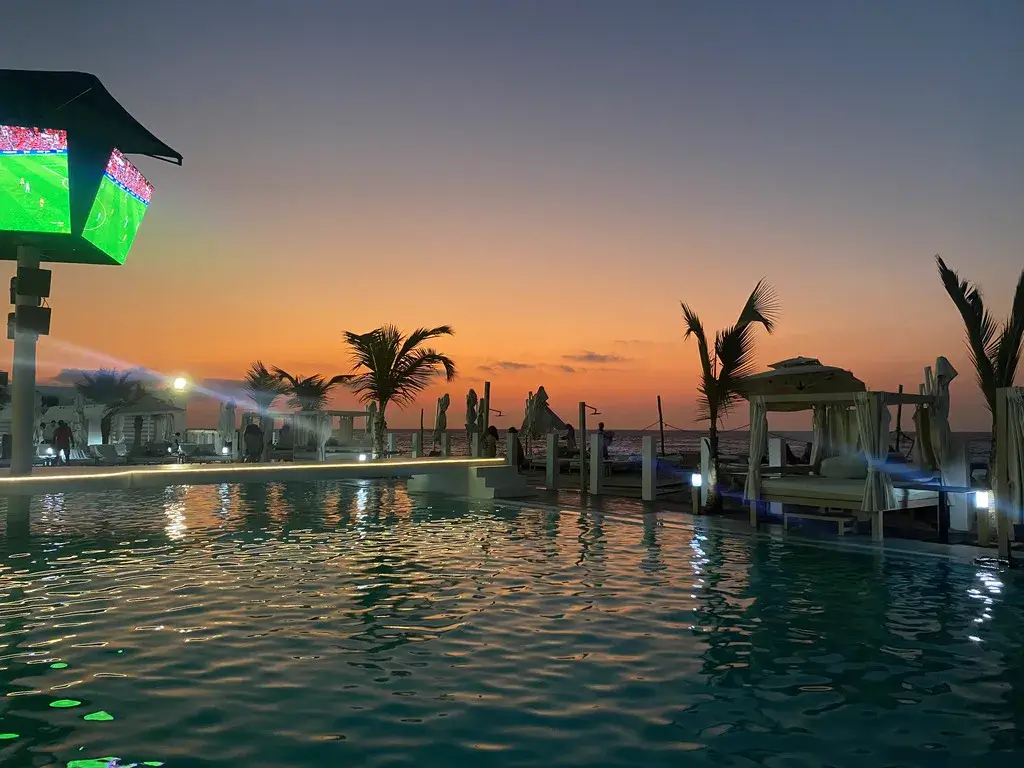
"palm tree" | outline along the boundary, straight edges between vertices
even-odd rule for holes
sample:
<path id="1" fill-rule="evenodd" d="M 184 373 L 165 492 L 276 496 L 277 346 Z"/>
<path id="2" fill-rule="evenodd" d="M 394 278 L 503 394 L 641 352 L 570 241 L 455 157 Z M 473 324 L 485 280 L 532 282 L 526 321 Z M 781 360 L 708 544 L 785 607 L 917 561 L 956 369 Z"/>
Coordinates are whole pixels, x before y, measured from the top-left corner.
<path id="1" fill-rule="evenodd" d="M 696 337 L 701 367 L 699 388 L 699 418 L 709 421 L 710 473 L 708 479 L 708 508 L 721 509 L 721 497 L 718 486 L 719 466 L 719 423 L 741 397 L 741 386 L 745 378 L 754 372 L 754 325 L 761 324 L 769 334 L 773 332 L 779 309 L 774 288 L 763 278 L 757 284 L 747 300 L 735 325 L 715 333 L 714 348 L 710 346 L 701 320 L 690 306 L 683 302 L 682 309 L 686 330 L 684 338 Z"/>
<path id="2" fill-rule="evenodd" d="M 131 372 L 120 373 L 114 369 L 101 369 L 93 374 L 82 372 L 82 381 L 75 384 L 78 392 L 88 401 L 104 406 L 104 410 L 101 419 L 101 441 L 104 445 L 109 443 L 112 421 L 113 417 L 124 409 L 138 403 L 147 392 L 141 383 L 131 379 Z"/>
<path id="3" fill-rule="evenodd" d="M 269 370 L 262 361 L 257 360 L 250 367 L 246 373 L 244 380 L 244 390 L 249 398 L 253 400 L 260 415 L 260 429 L 263 435 L 264 449 L 264 457 L 266 454 L 266 447 L 271 442 L 273 435 L 273 421 L 270 411 L 275 401 L 286 392 L 287 386 L 281 379 Z"/>
<path id="4" fill-rule="evenodd" d="M 252 399 L 261 415 L 267 414 L 278 397 L 284 394 L 287 388 L 286 384 L 266 367 L 262 361 L 257 360 L 250 367 L 246 373 L 244 380 L 244 390 L 249 398 Z"/>
<path id="5" fill-rule="evenodd" d="M 322 411 L 328 400 L 330 391 L 339 384 L 347 382 L 350 377 L 345 375 L 339 375 L 328 379 L 318 373 L 311 376 L 293 375 L 275 366 L 273 373 L 284 386 L 286 394 L 290 395 L 289 405 L 302 412 L 315 412 Z"/>
<path id="6" fill-rule="evenodd" d="M 309 376 L 293 375 L 279 368 L 274 368 L 274 373 L 285 386 L 289 399 L 289 405 L 300 412 L 292 419 L 296 430 L 293 439 L 300 440 L 299 429 L 305 437 L 306 448 L 316 448 L 317 431 L 315 414 L 323 410 L 327 403 L 330 391 L 336 386 L 347 381 L 349 377 L 340 375 L 327 379 L 319 374 Z"/>
<path id="7" fill-rule="evenodd" d="M 364 404 L 375 403 L 377 408 L 373 430 L 373 457 L 378 458 L 384 454 L 384 435 L 387 429 L 386 412 L 388 405 L 393 402 L 401 408 L 411 404 L 427 387 L 432 379 L 443 371 L 446 380 L 450 382 L 456 377 L 456 367 L 451 358 L 432 348 L 422 346 L 431 339 L 454 335 L 453 329 L 447 325 L 431 328 L 418 328 L 406 336 L 394 325 L 387 325 L 363 334 L 346 331 L 344 336 L 351 353 L 354 372 L 348 384 Z"/>
<path id="8" fill-rule="evenodd" d="M 1024 269 L 1018 280 L 1010 313 L 1000 326 L 985 306 L 980 287 L 962 278 L 937 255 L 936 261 L 942 284 L 961 315 L 965 330 L 965 342 L 987 407 L 992 415 L 992 437 L 989 460 L 990 477 L 994 476 L 993 470 L 996 453 L 996 389 L 1013 387 L 1021 356 L 1024 333 Z"/>

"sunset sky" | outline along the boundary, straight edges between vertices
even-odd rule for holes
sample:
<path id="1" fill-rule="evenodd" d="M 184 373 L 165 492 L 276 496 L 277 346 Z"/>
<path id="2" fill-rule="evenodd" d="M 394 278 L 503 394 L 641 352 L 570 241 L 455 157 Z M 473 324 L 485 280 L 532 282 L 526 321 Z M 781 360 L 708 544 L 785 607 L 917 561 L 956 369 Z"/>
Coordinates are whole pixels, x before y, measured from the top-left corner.
<path id="1" fill-rule="evenodd" d="M 52 0 L 6 7 L 0 32 L 3 67 L 91 71 L 145 125 L 185 157 L 182 167 L 133 157 L 157 190 L 126 267 L 54 267 L 52 335 L 38 345 L 44 376 L 64 369 L 141 366 L 200 379 L 237 380 L 254 359 L 304 374 L 348 372 L 341 331 L 451 323 L 458 334 L 442 346 L 460 365 L 460 379 L 423 399 L 430 422 L 438 394 L 451 392 L 453 424 L 468 389 L 492 380 L 494 405 L 521 418 L 526 391 L 545 385 L 556 411 L 573 419 L 578 400 L 593 402 L 611 428 L 641 428 L 656 420 L 655 395 L 663 395 L 668 423 L 693 429 L 697 350 L 683 341 L 679 301 L 693 304 L 711 329 L 730 323 L 757 279 L 766 275 L 778 289 L 784 311 L 776 334 L 758 341 L 761 364 L 803 354 L 851 369 L 873 388 L 918 387 L 924 366 L 945 354 L 958 370 L 951 421 L 958 430 L 989 426 L 961 340 L 960 320 L 935 275 L 934 253 L 985 286 L 992 307 L 1003 316 L 1024 259 L 1024 3 L 908 0 L 899 3 L 799 2 L 540 2 L 182 0 L 176 3 Z M 390 417 L 394 427 L 418 425 L 418 408 Z M 340 394 L 337 407 L 353 407 L 352 396 Z"/>

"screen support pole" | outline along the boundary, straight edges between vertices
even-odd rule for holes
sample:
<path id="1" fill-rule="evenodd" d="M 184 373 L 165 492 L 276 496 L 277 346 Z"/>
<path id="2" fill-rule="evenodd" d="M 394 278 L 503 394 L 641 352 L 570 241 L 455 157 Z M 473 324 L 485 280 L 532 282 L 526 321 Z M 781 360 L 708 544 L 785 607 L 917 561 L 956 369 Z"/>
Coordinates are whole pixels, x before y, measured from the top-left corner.
<path id="1" fill-rule="evenodd" d="M 11 385 L 12 427 L 12 454 L 10 468 L 10 476 L 23 476 L 31 474 L 36 451 L 33 438 L 35 423 L 36 356 L 38 336 L 35 332 L 15 330 Z M 38 268 L 40 264 L 39 252 L 34 249 L 24 246 L 18 246 L 18 267 Z M 38 299 L 16 294 L 16 305 L 36 305 Z"/>

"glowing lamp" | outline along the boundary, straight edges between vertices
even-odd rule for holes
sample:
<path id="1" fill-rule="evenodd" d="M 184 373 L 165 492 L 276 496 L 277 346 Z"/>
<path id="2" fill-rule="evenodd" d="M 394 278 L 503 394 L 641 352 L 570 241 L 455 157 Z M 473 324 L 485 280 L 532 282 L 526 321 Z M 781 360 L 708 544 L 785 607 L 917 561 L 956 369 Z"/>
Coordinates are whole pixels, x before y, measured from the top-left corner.
<path id="1" fill-rule="evenodd" d="M 364 462 L 368 460 L 368 456 L 365 454 L 359 454 L 358 459 L 360 462 Z"/>
<path id="2" fill-rule="evenodd" d="M 990 492 L 986 490 L 975 492 L 974 496 L 975 508 L 978 509 L 988 509 L 990 505 Z"/>
<path id="3" fill-rule="evenodd" d="M 177 392 L 182 392 L 186 390 L 188 386 L 188 382 L 186 378 L 179 376 L 174 379 L 172 383 L 172 389 Z"/>
<path id="4" fill-rule="evenodd" d="M 702 486 L 703 479 L 701 473 L 692 473 L 690 480 L 691 487 L 698 488 Z"/>
<path id="5" fill-rule="evenodd" d="M 230 450 L 227 446 L 223 446 L 221 450 L 221 454 L 226 456 L 230 454 Z"/>

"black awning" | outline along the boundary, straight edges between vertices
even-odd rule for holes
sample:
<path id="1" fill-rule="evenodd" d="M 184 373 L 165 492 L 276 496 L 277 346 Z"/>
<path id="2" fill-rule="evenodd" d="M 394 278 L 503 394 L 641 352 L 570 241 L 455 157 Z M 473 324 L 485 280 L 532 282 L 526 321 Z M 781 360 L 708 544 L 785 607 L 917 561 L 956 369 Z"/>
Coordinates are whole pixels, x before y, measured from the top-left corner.
<path id="1" fill-rule="evenodd" d="M 143 126 L 109 93 L 96 76 L 89 73 L 0 69 L 0 123 L 66 130 L 70 133 L 112 145 L 124 153 L 145 155 L 182 165 L 182 156 L 155 136 Z"/>

